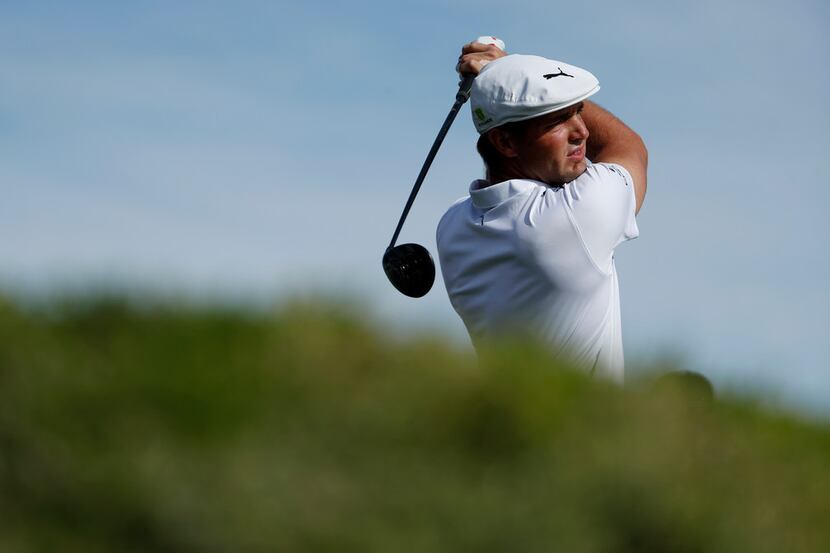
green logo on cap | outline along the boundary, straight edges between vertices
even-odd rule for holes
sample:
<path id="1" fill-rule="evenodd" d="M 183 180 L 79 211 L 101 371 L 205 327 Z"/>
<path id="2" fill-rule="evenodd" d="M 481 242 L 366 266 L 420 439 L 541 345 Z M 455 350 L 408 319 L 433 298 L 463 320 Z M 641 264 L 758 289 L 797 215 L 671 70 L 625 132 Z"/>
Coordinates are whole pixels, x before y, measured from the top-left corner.
<path id="1" fill-rule="evenodd" d="M 487 117 L 483 109 L 479 107 L 474 109 L 473 112 L 475 116 L 480 122 L 484 122 Z"/>

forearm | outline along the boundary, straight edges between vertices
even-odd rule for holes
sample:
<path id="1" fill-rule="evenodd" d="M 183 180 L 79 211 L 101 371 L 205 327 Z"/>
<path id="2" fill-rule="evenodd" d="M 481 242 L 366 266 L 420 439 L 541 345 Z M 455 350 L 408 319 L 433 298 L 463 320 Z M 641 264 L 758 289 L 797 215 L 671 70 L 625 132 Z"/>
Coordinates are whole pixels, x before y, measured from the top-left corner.
<path id="1" fill-rule="evenodd" d="M 593 102 L 586 100 L 581 115 L 590 135 L 587 141 L 586 156 L 593 161 L 602 161 L 610 155 L 617 155 L 623 150 L 634 150 L 637 154 L 645 155 L 645 147 L 639 135 L 611 113 Z"/>

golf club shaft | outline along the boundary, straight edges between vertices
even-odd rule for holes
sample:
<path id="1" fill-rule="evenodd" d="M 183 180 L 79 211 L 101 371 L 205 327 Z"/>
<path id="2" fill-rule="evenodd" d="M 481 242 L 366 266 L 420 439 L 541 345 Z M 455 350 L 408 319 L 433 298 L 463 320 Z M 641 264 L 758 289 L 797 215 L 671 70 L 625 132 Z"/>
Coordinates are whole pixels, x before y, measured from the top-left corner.
<path id="1" fill-rule="evenodd" d="M 445 120 L 428 154 L 414 185 L 413 189 L 407 201 L 389 246 L 387 249 L 394 247 L 405 220 L 424 180 L 433 160 L 456 116 L 460 109 L 469 97 L 470 89 L 475 76 L 473 75 L 463 75 L 461 83 L 456 98 L 455 102 Z"/>

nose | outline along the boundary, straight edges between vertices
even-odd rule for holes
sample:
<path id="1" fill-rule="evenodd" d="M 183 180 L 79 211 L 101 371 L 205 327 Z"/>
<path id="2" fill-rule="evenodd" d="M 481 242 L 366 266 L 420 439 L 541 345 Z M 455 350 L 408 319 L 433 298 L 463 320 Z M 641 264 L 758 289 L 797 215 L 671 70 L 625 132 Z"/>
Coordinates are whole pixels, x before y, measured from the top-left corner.
<path id="1" fill-rule="evenodd" d="M 577 112 L 571 120 L 572 124 L 571 129 L 570 141 L 573 143 L 579 143 L 587 139 L 589 135 L 589 132 L 580 114 Z"/>

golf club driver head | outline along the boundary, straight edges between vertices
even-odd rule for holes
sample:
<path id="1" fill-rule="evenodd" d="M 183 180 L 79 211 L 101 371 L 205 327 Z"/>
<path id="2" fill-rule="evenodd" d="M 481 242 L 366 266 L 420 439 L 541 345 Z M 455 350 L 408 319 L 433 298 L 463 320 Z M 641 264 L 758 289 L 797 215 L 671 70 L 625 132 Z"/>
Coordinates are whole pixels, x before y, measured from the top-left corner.
<path id="1" fill-rule="evenodd" d="M 436 272 L 434 263 L 430 254 L 426 248 L 418 244 L 412 243 L 407 243 L 387 249 L 383 257 L 383 268 L 388 278 L 395 288 L 406 296 L 417 298 L 422 297 L 428 293 L 434 282 Z"/>

